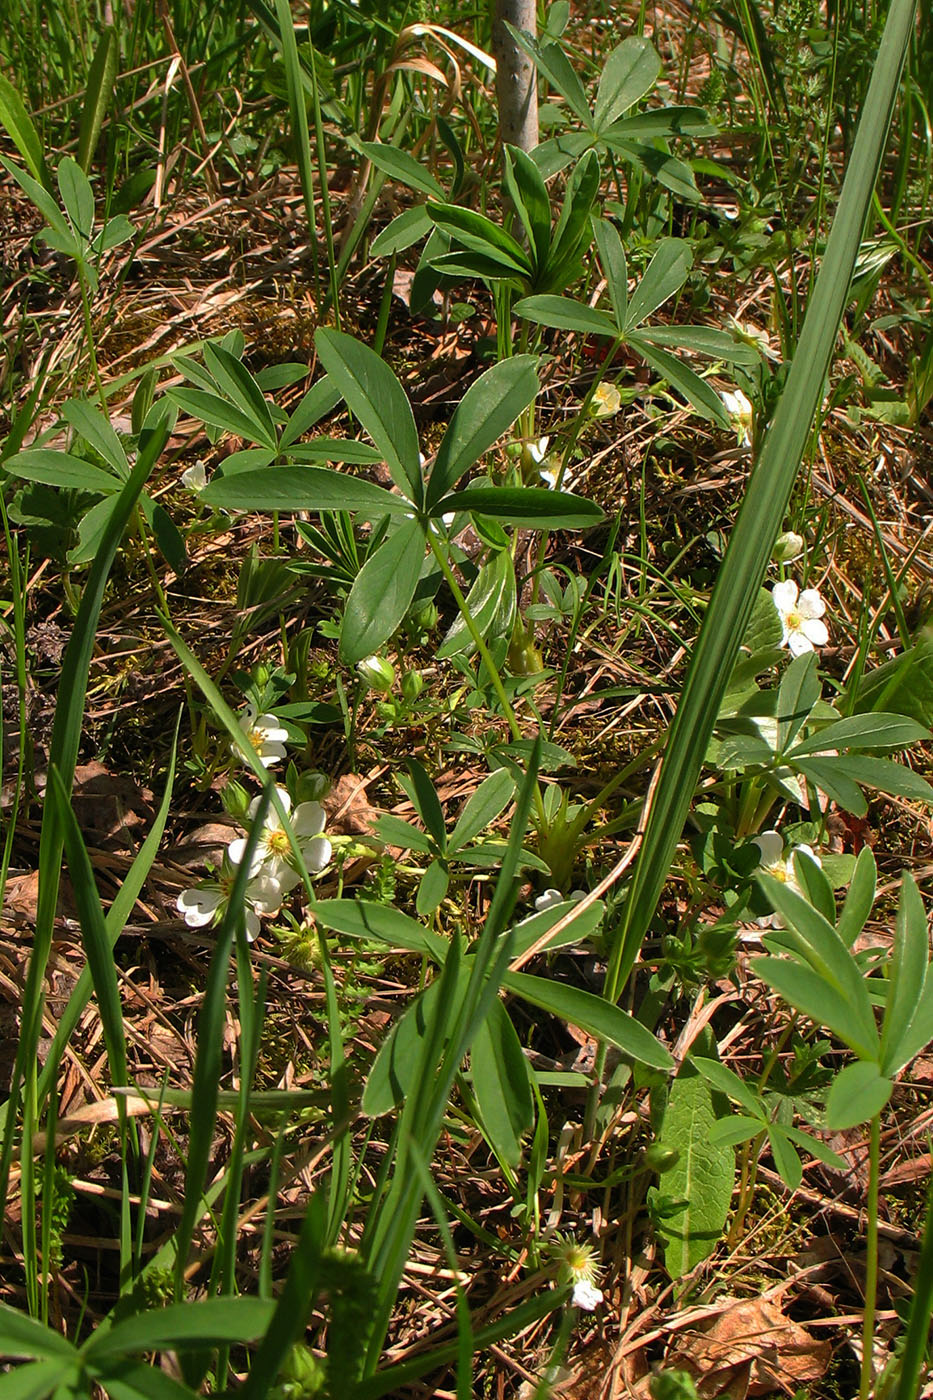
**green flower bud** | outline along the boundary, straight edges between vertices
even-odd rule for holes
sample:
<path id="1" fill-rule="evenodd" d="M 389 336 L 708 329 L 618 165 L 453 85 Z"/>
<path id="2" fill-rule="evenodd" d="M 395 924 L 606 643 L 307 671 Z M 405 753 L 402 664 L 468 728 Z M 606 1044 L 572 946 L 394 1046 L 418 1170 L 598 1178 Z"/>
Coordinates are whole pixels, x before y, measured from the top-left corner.
<path id="1" fill-rule="evenodd" d="M 681 1156 L 677 1149 L 663 1146 L 660 1142 L 655 1141 L 646 1148 L 644 1154 L 644 1165 L 650 1170 L 660 1175 L 665 1174 L 673 1168 Z"/>
<path id="2" fill-rule="evenodd" d="M 772 561 L 778 564 L 785 564 L 793 561 L 802 556 L 805 545 L 803 537 L 794 531 L 786 531 L 780 535 L 776 541 L 772 551 Z"/>
<path id="3" fill-rule="evenodd" d="M 245 825 L 247 821 L 248 810 L 252 797 L 238 781 L 230 780 L 221 791 L 221 798 L 225 809 L 231 817 L 241 825 Z"/>
<path id="4" fill-rule="evenodd" d="M 371 689 L 383 694 L 389 693 L 392 689 L 395 682 L 396 675 L 394 666 L 386 658 L 374 655 L 360 661 L 357 665 L 357 672 Z"/>
<path id="5" fill-rule="evenodd" d="M 414 703 L 422 693 L 424 686 L 424 678 L 422 673 L 417 670 L 403 672 L 401 683 L 402 695 L 408 704 Z"/>

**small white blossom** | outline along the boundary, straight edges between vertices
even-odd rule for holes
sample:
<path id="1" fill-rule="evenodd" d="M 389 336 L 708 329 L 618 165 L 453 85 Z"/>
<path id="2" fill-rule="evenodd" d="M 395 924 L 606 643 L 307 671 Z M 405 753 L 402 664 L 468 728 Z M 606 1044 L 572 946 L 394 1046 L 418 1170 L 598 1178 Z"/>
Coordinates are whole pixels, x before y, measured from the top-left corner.
<path id="1" fill-rule="evenodd" d="M 796 657 L 827 643 L 829 638 L 828 630 L 822 619 L 825 612 L 825 605 L 817 589 L 809 589 L 799 592 L 797 583 L 791 579 L 774 584 L 772 591 L 772 597 L 783 627 L 782 646 L 786 645 L 792 655 Z"/>
<path id="2" fill-rule="evenodd" d="M 531 461 L 538 466 L 545 462 L 547 455 L 547 451 L 549 444 L 549 436 L 542 436 L 540 439 L 526 444 L 526 450 Z"/>
<path id="3" fill-rule="evenodd" d="M 621 409 L 621 395 L 619 390 L 614 384 L 601 382 L 594 390 L 591 402 L 591 410 L 596 418 L 601 418 L 615 415 Z"/>
<path id="4" fill-rule="evenodd" d="M 751 442 L 751 433 L 753 421 L 753 411 L 752 404 L 740 388 L 733 391 L 723 391 L 720 396 L 733 427 L 736 432 L 739 446 L 748 446 Z"/>
<path id="5" fill-rule="evenodd" d="M 535 898 L 534 906 L 537 913 L 544 912 L 568 900 L 576 903 L 586 897 L 586 891 L 577 889 L 571 892 L 569 896 L 565 896 L 562 892 L 554 888 L 548 888 Z"/>
<path id="6" fill-rule="evenodd" d="M 573 1305 L 585 1311 L 593 1312 L 603 1300 L 603 1292 L 587 1280 L 583 1279 L 576 1283 L 573 1289 L 572 1300 Z"/>
<path id="7" fill-rule="evenodd" d="M 251 859 L 250 874 L 254 877 L 263 874 L 274 882 L 284 894 L 301 880 L 293 864 L 294 856 L 288 834 L 277 812 L 269 806 Z M 291 825 L 305 864 L 310 874 L 319 874 L 331 861 L 332 849 L 330 841 L 322 835 L 326 818 L 323 807 L 316 801 L 300 803 L 291 816 Z M 247 838 L 237 838 L 228 846 L 227 857 L 231 865 L 236 867 L 243 861 L 247 844 Z M 276 788 L 278 795 L 286 814 L 291 813 L 291 800 L 284 788 Z M 255 819 L 260 801 L 258 797 L 250 804 L 248 815 L 251 820 Z"/>
<path id="8" fill-rule="evenodd" d="M 181 482 L 187 489 L 196 494 L 200 493 L 205 487 L 207 483 L 206 469 L 203 460 L 199 459 L 181 474 Z"/>
<path id="9" fill-rule="evenodd" d="M 794 846 L 785 856 L 783 838 L 778 831 L 772 829 L 763 832 L 754 838 L 754 844 L 758 846 L 760 854 L 760 868 L 762 872 L 779 881 L 798 894 L 803 894 L 795 868 L 794 859 L 798 854 L 811 860 L 820 868 L 822 863 L 817 853 L 807 844 L 802 843 Z M 779 928 L 783 926 L 783 921 L 778 913 L 757 919 L 759 926 Z"/>
<path id="10" fill-rule="evenodd" d="M 176 907 L 189 928 L 199 928 L 220 922 L 229 904 L 236 872 L 226 867 L 215 879 L 182 891 L 176 902 Z M 283 892 L 280 884 L 266 872 L 261 872 L 258 877 L 251 880 L 246 889 L 244 914 L 247 940 L 251 942 L 259 935 L 261 915 L 274 913 L 280 906 Z"/>
<path id="11" fill-rule="evenodd" d="M 273 714 L 257 714 L 254 708 L 250 707 L 240 718 L 238 724 L 264 767 L 268 768 L 276 765 L 286 757 L 284 743 L 288 738 L 288 732 Z"/>

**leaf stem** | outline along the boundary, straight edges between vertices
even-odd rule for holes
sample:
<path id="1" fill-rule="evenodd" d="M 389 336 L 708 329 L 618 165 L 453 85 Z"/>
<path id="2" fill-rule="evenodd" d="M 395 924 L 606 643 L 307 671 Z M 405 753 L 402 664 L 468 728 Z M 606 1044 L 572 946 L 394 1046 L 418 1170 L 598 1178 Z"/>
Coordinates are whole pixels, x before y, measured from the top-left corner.
<path id="1" fill-rule="evenodd" d="M 880 1113 L 871 1118 L 870 1135 L 867 1249 L 862 1338 L 862 1352 L 859 1400 L 868 1400 L 874 1378 L 873 1349 L 879 1260 L 878 1255 L 878 1221 L 880 1165 Z"/>

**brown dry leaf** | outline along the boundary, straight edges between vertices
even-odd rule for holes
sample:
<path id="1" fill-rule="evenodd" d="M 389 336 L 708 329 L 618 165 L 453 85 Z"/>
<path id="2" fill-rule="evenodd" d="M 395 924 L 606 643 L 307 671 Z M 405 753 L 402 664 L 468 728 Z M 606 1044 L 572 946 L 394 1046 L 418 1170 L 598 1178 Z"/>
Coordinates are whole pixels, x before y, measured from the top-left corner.
<path id="1" fill-rule="evenodd" d="M 15 916 L 34 924 L 36 917 L 39 877 L 39 871 L 34 871 L 9 877 L 4 888 L 3 914 Z M 60 879 L 57 908 L 58 917 L 74 917 L 76 912 L 72 887 L 67 874 L 63 871 Z"/>
<path id="2" fill-rule="evenodd" d="M 355 774 L 345 774 L 337 780 L 322 801 L 327 818 L 327 830 L 343 835 L 363 836 L 373 839 L 371 822 L 378 816 L 378 812 L 369 802 L 366 791 L 367 779 Z"/>
<path id="3" fill-rule="evenodd" d="M 831 1342 L 817 1340 L 802 1327 L 787 1317 L 778 1304 L 771 1300 L 735 1300 L 718 1313 L 703 1331 L 682 1334 L 667 1360 L 667 1366 L 684 1368 L 694 1375 L 702 1400 L 744 1400 L 745 1396 L 764 1396 L 782 1392 L 791 1394 L 801 1385 L 822 1377 L 831 1357 Z"/>
<path id="4" fill-rule="evenodd" d="M 148 825 L 153 816 L 153 793 L 137 784 L 125 775 L 111 773 L 98 761 L 76 766 L 72 803 L 76 817 L 86 837 L 98 847 L 114 846 L 125 849 L 128 843 L 126 833 L 143 824 Z"/>
<path id="5" fill-rule="evenodd" d="M 231 822 L 213 821 L 200 826 L 181 844 L 171 849 L 168 853 L 176 864 L 186 868 L 211 864 L 219 867 L 228 845 L 239 832 L 239 828 Z"/>

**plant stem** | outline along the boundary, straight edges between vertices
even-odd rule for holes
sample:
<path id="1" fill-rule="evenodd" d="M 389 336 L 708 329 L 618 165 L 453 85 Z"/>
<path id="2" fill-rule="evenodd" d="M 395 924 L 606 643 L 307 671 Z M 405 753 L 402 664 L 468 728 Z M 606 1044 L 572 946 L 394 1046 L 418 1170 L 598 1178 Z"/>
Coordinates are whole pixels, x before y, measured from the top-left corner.
<path id="1" fill-rule="evenodd" d="M 524 738 L 513 708 L 506 693 L 499 671 L 485 642 L 476 625 L 444 551 L 440 546 L 434 529 L 429 525 L 427 536 L 431 549 L 449 587 L 477 650 L 488 671 L 494 688 L 501 704 L 514 742 L 521 742 Z M 535 783 L 535 804 L 539 819 L 543 822 L 545 818 L 544 807 L 539 785 Z"/>
<path id="2" fill-rule="evenodd" d="M 873 1345 L 878 1274 L 878 1225 L 880 1158 L 880 1114 L 875 1114 L 870 1123 L 870 1139 L 867 1248 L 862 1338 L 862 1353 L 859 1400 L 868 1400 L 874 1378 Z"/>

